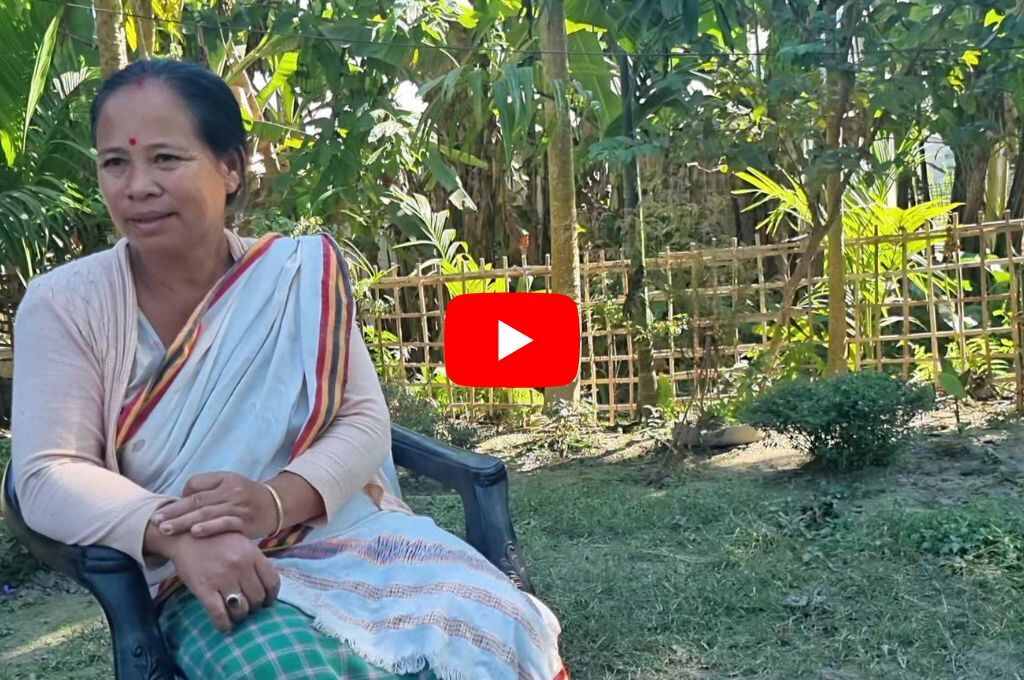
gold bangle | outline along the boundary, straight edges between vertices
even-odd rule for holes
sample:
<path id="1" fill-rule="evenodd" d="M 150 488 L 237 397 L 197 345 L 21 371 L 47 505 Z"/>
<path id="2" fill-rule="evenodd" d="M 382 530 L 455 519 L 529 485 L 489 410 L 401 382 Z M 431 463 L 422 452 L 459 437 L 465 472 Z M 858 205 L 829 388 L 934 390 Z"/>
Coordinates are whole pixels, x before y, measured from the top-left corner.
<path id="1" fill-rule="evenodd" d="M 275 489 L 269 484 L 263 481 L 262 484 L 270 493 L 275 503 L 276 517 L 276 528 L 268 535 L 272 536 L 277 534 L 283 529 L 284 521 L 284 513 L 283 504 L 279 495 Z"/>

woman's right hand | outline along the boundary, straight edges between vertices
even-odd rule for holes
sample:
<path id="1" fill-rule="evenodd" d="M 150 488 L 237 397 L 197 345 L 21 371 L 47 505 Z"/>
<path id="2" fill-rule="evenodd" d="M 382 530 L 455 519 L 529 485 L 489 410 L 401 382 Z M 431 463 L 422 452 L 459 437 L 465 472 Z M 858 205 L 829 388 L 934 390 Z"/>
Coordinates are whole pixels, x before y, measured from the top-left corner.
<path id="1" fill-rule="evenodd" d="M 175 537 L 167 552 L 175 565 L 178 576 L 208 612 L 215 626 L 222 632 L 230 632 L 234 623 L 240 622 L 253 610 L 269 605 L 276 599 L 280 586 L 280 577 L 272 563 L 251 540 L 240 533 L 232 532 L 204 538 L 195 538 L 187 534 Z M 242 594 L 241 605 L 229 609 L 225 599 L 231 593 Z"/>

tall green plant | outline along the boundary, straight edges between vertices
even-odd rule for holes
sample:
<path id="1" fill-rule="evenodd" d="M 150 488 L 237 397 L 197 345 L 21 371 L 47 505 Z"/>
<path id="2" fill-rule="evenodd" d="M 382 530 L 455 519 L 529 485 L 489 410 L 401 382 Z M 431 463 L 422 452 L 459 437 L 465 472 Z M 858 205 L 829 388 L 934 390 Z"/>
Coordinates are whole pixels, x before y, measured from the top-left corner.
<path id="1" fill-rule="evenodd" d="M 898 319 L 887 315 L 886 306 L 902 298 L 902 291 L 894 274 L 906 266 L 909 283 L 923 296 L 934 290 L 940 298 L 955 295 L 958 282 L 945 271 L 930 271 L 925 268 L 925 251 L 932 247 L 932 241 L 922 238 L 908 240 L 905 251 L 901 242 L 881 242 L 869 247 L 848 247 L 843 249 L 843 258 L 850 281 L 842 293 L 830 292 L 827 281 L 822 281 L 809 291 L 805 301 L 833 294 L 841 294 L 858 300 L 863 304 L 847 306 L 847 321 L 850 326 L 858 328 L 865 337 L 875 337 L 884 325 Z M 910 234 L 930 227 L 932 221 L 947 216 L 957 205 L 937 198 L 905 209 L 887 205 L 889 191 L 898 173 L 895 166 L 888 175 L 864 177 L 847 191 L 843 197 L 842 224 L 844 236 L 849 239 L 895 236 L 904 233 Z M 740 189 L 734 193 L 754 195 L 755 201 L 746 209 L 751 210 L 767 204 L 774 206 L 758 227 L 776 231 L 785 220 L 805 224 L 810 209 L 801 184 L 786 174 L 788 186 L 755 169 L 735 173 L 750 188 Z M 874 348 L 869 342 L 852 348 L 866 358 L 873 358 Z"/>
<path id="2" fill-rule="evenodd" d="M 478 263 L 470 254 L 468 244 L 457 238 L 456 230 L 446 227 L 449 214 L 447 210 L 434 211 L 426 197 L 419 194 L 408 195 L 394 190 L 389 198 L 396 203 L 399 215 L 411 219 L 420 231 L 422 238 L 399 244 L 396 248 L 427 246 L 433 251 L 434 256 L 421 264 L 421 268 L 436 266 L 441 273 L 447 275 L 469 274 L 493 269 L 493 265 L 489 263 Z M 505 279 L 484 277 L 465 280 L 445 281 L 450 297 L 466 293 L 484 293 L 509 292 Z"/>

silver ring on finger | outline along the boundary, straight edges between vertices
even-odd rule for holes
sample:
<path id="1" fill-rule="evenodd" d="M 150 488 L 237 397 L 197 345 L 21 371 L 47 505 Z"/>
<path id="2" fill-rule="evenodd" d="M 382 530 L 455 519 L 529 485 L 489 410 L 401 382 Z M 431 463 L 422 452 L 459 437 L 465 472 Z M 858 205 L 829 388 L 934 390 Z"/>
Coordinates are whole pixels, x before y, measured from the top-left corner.
<path id="1" fill-rule="evenodd" d="M 241 593 L 234 592 L 227 594 L 224 598 L 225 604 L 229 610 L 236 612 L 241 611 L 247 603 L 245 596 Z"/>

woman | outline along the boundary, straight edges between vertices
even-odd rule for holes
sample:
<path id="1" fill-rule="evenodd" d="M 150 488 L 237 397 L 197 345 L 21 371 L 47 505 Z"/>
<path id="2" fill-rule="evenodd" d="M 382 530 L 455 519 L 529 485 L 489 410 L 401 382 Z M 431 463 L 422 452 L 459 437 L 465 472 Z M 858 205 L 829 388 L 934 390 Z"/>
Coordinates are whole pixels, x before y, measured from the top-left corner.
<path id="1" fill-rule="evenodd" d="M 162 606 L 161 627 L 184 674 L 190 678 L 340 678 L 541 679 L 567 678 L 557 651 L 558 624 L 546 606 L 525 594 L 465 543 L 410 512 L 399 499 L 390 450 L 388 413 L 369 357 L 355 324 L 346 268 L 332 240 L 326 237 L 242 239 L 224 229 L 229 209 L 245 191 L 246 141 L 239 107 L 225 83 L 199 66 L 167 61 L 136 62 L 104 82 L 91 112 L 100 188 L 121 240 L 111 249 L 58 268 L 33 281 L 17 313 L 12 454 L 25 518 L 35 529 L 65 543 L 110 545 L 137 558 Z"/>

